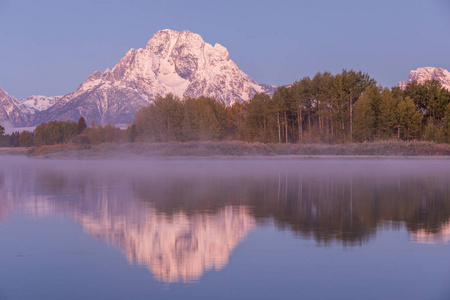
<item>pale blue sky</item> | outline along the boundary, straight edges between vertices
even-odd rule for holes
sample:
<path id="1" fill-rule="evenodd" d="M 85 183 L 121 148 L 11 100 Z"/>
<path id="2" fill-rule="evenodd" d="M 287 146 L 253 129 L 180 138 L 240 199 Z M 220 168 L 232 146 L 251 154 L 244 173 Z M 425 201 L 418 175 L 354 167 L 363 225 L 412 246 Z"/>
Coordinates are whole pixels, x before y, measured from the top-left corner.
<path id="1" fill-rule="evenodd" d="M 201 0 L 181 1 L 99 0 L 95 1 L 79 0 L 75 1 L 45 0 L 0 0 L 0 87 L 12 95 L 21 98 L 34 94 L 59 95 L 71 92 L 94 71 L 113 67 L 130 48 L 143 48 L 156 31 L 161 29 L 188 30 L 200 34 L 208 44 L 219 43 L 228 48 L 232 60 L 245 72 L 258 82 L 276 85 L 289 84 L 305 76 L 313 76 L 316 72 L 327 70 L 335 73 L 345 68 L 365 71 L 382 85 L 390 87 L 407 78 L 410 70 L 425 66 L 432 66 L 450 69 L 450 0 L 381 0 L 375 1 L 353 0 L 303 0 L 255 1 L 245 0 L 211 1 Z"/>

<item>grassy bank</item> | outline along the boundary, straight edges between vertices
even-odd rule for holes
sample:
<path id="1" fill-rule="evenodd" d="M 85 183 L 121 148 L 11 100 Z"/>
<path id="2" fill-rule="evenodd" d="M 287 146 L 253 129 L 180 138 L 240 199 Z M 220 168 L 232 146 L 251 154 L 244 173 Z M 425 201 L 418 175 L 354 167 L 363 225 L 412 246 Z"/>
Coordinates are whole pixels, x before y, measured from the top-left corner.
<path id="1" fill-rule="evenodd" d="M 31 148 L 19 147 L 0 147 L 0 155 L 23 155 L 27 154 L 30 149 Z"/>
<path id="2" fill-rule="evenodd" d="M 386 141 L 366 143 L 356 143 L 331 145 L 325 144 L 273 144 L 251 143 L 236 141 L 222 141 L 218 142 L 152 143 L 104 144 L 92 146 L 68 144 L 41 147 L 32 149 L 29 154 L 38 157 L 73 158 L 94 158 L 117 157 L 160 157 L 183 156 L 187 157 L 206 156 L 245 156 L 249 155 L 268 156 L 285 156 L 290 155 L 313 156 L 331 156 L 335 155 L 342 156 L 450 156 L 450 144 L 439 144 L 428 142 L 420 142 Z"/>

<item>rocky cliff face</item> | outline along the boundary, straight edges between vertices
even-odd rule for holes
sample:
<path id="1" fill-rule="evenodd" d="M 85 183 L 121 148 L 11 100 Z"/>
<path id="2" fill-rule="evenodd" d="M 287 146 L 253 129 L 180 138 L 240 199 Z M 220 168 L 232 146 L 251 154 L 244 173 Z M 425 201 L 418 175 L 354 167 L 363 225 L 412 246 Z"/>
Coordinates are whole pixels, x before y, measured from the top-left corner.
<path id="1" fill-rule="evenodd" d="M 116 66 L 103 72 L 97 71 L 92 74 L 79 86 L 75 92 L 54 99 L 54 104 L 45 110 L 35 110 L 29 117 L 28 125 L 33 125 L 54 120 L 69 120 L 76 121 L 81 115 L 89 122 L 94 121 L 99 124 L 114 123 L 129 123 L 133 121 L 137 110 L 141 107 L 149 104 L 159 95 L 163 96 L 171 93 L 181 98 L 205 96 L 214 97 L 227 105 L 248 100 L 257 92 L 273 93 L 275 87 L 268 85 L 261 85 L 256 82 L 238 68 L 236 64 L 230 59 L 227 49 L 219 44 L 211 45 L 203 41 L 200 35 L 187 31 L 180 32 L 169 30 L 163 30 L 156 33 L 149 41 L 144 49 L 130 49 Z"/>
<path id="2" fill-rule="evenodd" d="M 17 99 L 9 95 L 3 90 L 0 87 L 0 124 L 4 126 L 12 126 L 10 125 L 19 126 L 23 126 L 28 122 L 29 113 L 25 106 L 21 105 Z"/>
<path id="3" fill-rule="evenodd" d="M 46 110 L 47 109 L 56 104 L 62 97 L 63 96 L 54 96 L 50 97 L 39 95 L 34 95 L 28 97 L 24 99 L 16 100 L 31 114 L 33 114 L 37 112 Z"/>
<path id="4" fill-rule="evenodd" d="M 442 87 L 443 87 L 450 91 L 450 72 L 444 69 L 440 68 L 428 67 L 423 68 L 419 68 L 410 72 L 409 77 L 407 81 L 400 81 L 398 85 L 401 89 L 405 89 L 408 83 L 416 81 L 420 84 L 424 83 L 425 81 L 432 80 L 436 80 L 441 83 Z"/>
<path id="5" fill-rule="evenodd" d="M 61 96 L 48 97 L 39 95 L 27 97 L 26 99 L 16 99 L 15 97 L 8 95 L 5 91 L 0 88 L 0 125 L 7 127 L 18 127 L 32 125 L 32 120 L 36 118 L 34 114 L 45 110 L 54 105 L 61 99 Z"/>

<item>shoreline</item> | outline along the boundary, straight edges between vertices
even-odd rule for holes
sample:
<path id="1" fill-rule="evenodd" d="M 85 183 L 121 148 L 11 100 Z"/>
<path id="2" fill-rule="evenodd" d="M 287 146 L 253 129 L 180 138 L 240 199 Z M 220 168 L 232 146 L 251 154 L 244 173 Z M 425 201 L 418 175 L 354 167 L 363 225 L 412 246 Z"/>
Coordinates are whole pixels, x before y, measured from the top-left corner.
<path id="1" fill-rule="evenodd" d="M 29 152 L 31 148 L 29 146 L 28 148 L 22 147 L 0 147 L 0 155 L 27 155 Z"/>
<path id="2" fill-rule="evenodd" d="M 63 144 L 30 148 L 0 148 L 0 155 L 27 155 L 33 158 L 64 159 L 103 159 L 114 158 L 119 159 L 148 158 L 173 159 L 178 158 L 191 159 L 202 158 L 211 159 L 220 158 L 235 159 L 244 158 L 267 159 L 375 159 L 384 159 L 399 158 L 406 159 L 450 159 L 450 144 L 437 144 L 429 142 L 410 142 L 388 141 L 364 143 L 342 144 L 331 145 L 327 144 L 273 144 L 251 143 L 236 141 L 220 141 L 218 142 L 179 142 L 157 143 L 136 143 L 114 144 L 107 143 L 96 145 Z"/>

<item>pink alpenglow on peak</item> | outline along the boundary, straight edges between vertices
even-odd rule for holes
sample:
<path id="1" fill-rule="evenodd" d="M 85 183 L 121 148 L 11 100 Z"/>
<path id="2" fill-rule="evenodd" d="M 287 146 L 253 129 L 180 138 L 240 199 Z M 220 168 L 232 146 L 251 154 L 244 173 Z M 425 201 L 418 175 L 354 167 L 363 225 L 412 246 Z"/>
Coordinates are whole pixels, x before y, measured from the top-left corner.
<path id="1" fill-rule="evenodd" d="M 409 77 L 407 81 L 400 81 L 398 85 L 401 89 L 405 89 L 408 83 L 415 81 L 422 85 L 425 81 L 432 80 L 436 80 L 441 83 L 442 87 L 450 91 L 450 72 L 446 70 L 441 68 L 429 67 L 425 67 L 423 68 L 419 68 L 415 70 L 410 71 Z"/>
<path id="2" fill-rule="evenodd" d="M 223 46 L 217 43 L 213 46 L 205 42 L 201 36 L 186 30 L 181 32 L 166 29 L 157 32 L 148 42 L 145 48 L 135 49 L 130 49 L 115 67 L 111 69 L 107 68 L 104 72 L 95 71 L 73 92 L 63 96 L 53 97 L 32 96 L 24 100 L 16 100 L 19 112 L 12 117 L 3 117 L 16 126 L 30 126 L 53 120 L 67 120 L 76 121 L 82 116 L 89 122 L 94 121 L 98 124 L 114 123 L 123 124 L 132 122 L 138 109 L 149 104 L 159 95 L 163 96 L 171 93 L 181 98 L 202 96 L 213 97 L 227 105 L 249 100 L 258 92 L 271 94 L 275 90 L 274 86 L 259 84 L 242 71 L 238 67 L 230 58 L 228 50 Z M 11 100 L 7 109 L 11 110 Z M 3 108 L 0 102 L 0 113 Z"/>
<path id="3" fill-rule="evenodd" d="M 230 58 L 227 49 L 219 44 L 211 45 L 205 42 L 200 35 L 187 31 L 179 32 L 167 29 L 159 31 L 150 39 L 144 49 L 130 49 L 116 66 L 103 72 L 97 71 L 90 75 L 85 82 L 80 85 L 76 91 L 63 97 L 59 104 L 50 108 L 45 116 L 36 122 L 44 122 L 51 119 L 76 120 L 83 115 L 88 122 L 94 120 L 97 124 L 116 123 L 129 123 L 133 121 L 137 110 L 141 107 L 149 104 L 159 95 L 163 96 L 171 93 L 181 98 L 205 96 L 213 97 L 229 105 L 251 99 L 258 92 L 273 93 L 274 87 L 257 83 L 246 74 L 240 70 Z"/>

